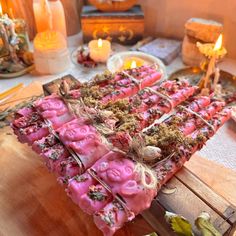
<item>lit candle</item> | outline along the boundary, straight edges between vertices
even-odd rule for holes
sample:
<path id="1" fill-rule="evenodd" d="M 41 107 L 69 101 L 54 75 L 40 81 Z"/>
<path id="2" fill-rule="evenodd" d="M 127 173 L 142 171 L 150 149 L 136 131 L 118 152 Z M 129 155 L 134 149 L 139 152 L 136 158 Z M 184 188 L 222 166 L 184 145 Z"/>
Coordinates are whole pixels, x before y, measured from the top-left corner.
<path id="1" fill-rule="evenodd" d="M 60 73 L 64 71 L 69 68 L 71 64 L 70 61 L 70 57 L 69 52 L 67 48 L 67 44 L 65 39 L 63 35 L 59 32 L 55 31 L 47 31 L 40 33 L 35 37 L 34 42 L 34 55 L 35 67 L 38 72 L 42 74 L 55 74 Z"/>
<path id="2" fill-rule="evenodd" d="M 143 65 L 148 63 L 146 62 L 142 59 L 137 57 L 128 57 L 124 59 L 123 65 L 121 69 L 121 70 L 132 69 L 137 67 L 141 67 Z"/>
<path id="3" fill-rule="evenodd" d="M 227 52 L 225 48 L 223 47 L 222 46 L 222 39 L 223 37 L 221 33 L 215 44 L 209 44 L 211 43 L 205 44 L 197 43 L 197 46 L 202 54 L 203 54 L 208 58 L 210 59 L 207 70 L 206 75 L 201 79 L 200 83 L 200 87 L 201 87 L 206 90 L 209 84 L 209 79 L 212 74 L 215 73 L 215 77 L 213 85 L 214 85 L 213 88 L 215 87 L 218 82 L 219 78 L 219 72 L 220 71 L 216 70 L 216 61 L 220 58 L 225 56 Z"/>
<path id="4" fill-rule="evenodd" d="M 134 59 L 131 63 L 130 68 L 133 69 L 137 67 L 137 64 L 135 60 Z"/>
<path id="5" fill-rule="evenodd" d="M 90 41 L 88 46 L 89 46 L 90 57 L 95 61 L 98 62 L 106 62 L 110 55 L 111 51 L 111 44 L 108 40 L 104 40 L 100 39 L 98 40 L 94 40 Z"/>

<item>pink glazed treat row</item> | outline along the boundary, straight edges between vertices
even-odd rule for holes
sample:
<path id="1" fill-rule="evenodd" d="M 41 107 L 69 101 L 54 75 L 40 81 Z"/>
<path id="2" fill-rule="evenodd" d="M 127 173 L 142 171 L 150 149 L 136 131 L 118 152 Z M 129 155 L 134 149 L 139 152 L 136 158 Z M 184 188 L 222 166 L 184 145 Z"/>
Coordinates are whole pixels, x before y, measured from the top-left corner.
<path id="1" fill-rule="evenodd" d="M 94 221 L 98 228 L 102 231 L 104 235 L 109 236 L 114 234 L 118 229 L 122 227 L 125 222 L 129 221 L 128 215 L 122 206 L 114 200 L 109 202 L 106 206 L 102 206 L 102 209 L 94 214 Z M 124 195 L 128 207 L 136 214 L 140 213 L 142 210 L 147 209 L 144 207 L 149 207 L 152 200 L 148 195 L 153 197 L 154 192 L 150 191 L 140 190 L 140 186 L 136 183 L 135 182 L 135 177 L 134 180 L 129 180 L 127 184 L 123 184 L 119 185 L 120 189 L 117 191 L 122 194 L 122 198 Z M 191 155 L 202 147 L 204 143 L 199 143 L 190 150 L 183 150 L 183 156 L 179 158 L 174 159 L 170 159 L 164 166 L 159 165 L 155 168 L 159 181 L 158 187 L 155 192 L 159 190 L 161 186 L 167 182 L 183 165 L 191 156 Z M 216 131 L 230 118 L 231 114 L 230 109 L 224 109 L 223 112 L 216 113 L 213 117 L 211 121 L 214 128 L 215 128 L 215 132 L 210 129 L 209 130 L 209 126 L 204 126 L 200 129 L 190 135 L 194 138 L 196 138 L 198 134 L 202 134 L 208 139 L 215 134 Z M 81 196 L 81 201 L 78 197 L 77 202 L 82 209 L 88 209 L 95 204 L 93 203 L 91 204 L 89 200 L 85 195 L 89 196 L 90 195 L 87 193 Z M 113 164 L 106 169 L 108 170 L 113 167 L 113 172 L 114 172 L 123 168 L 118 168 L 119 165 L 117 165 L 117 170 Z M 70 196 L 71 194 L 71 187 L 70 183 L 68 187 L 69 191 Z M 133 199 L 131 205 L 129 199 Z M 100 158 L 99 163 L 103 162 Z M 97 210 L 96 206 L 93 210 Z M 109 176 L 109 171 L 106 176 Z M 88 213 L 92 212 L 91 209 Z M 104 176 L 103 172 L 101 175 Z M 79 189 L 76 190 L 79 192 Z"/>
<path id="2" fill-rule="evenodd" d="M 84 119 L 73 118 L 75 117 L 69 113 L 68 109 L 62 100 L 56 95 L 52 95 L 35 102 L 35 108 L 32 108 L 28 115 L 16 119 L 13 123 L 13 128 L 18 137 L 21 142 L 27 142 L 37 152 L 42 155 L 49 170 L 53 171 L 63 169 L 58 166 L 62 160 L 64 169 L 73 168 L 71 173 L 75 173 L 75 169 L 79 171 L 79 167 L 75 168 L 77 163 L 69 161 L 68 166 L 66 158 L 70 155 L 65 155 L 65 150 L 62 156 L 59 155 L 62 151 L 57 150 L 60 145 L 60 150 L 64 149 L 63 148 L 62 144 L 54 146 L 59 142 L 53 137 L 54 143 L 51 140 L 53 135 L 49 134 L 48 126 L 43 123 L 44 118 L 48 120 L 56 131 L 61 141 L 66 147 L 70 148 L 79 156 L 83 163 L 85 169 L 89 168 L 95 161 L 108 152 L 108 148 L 102 142 L 101 136 L 97 132 L 95 128 L 91 125 L 86 124 Z M 167 92 L 167 94 L 174 94 L 179 92 L 175 88 L 175 93 L 173 93 L 170 87 L 181 88 L 184 86 L 189 86 L 186 82 L 178 83 L 178 85 L 175 81 L 169 82 L 169 81 L 158 87 L 158 88 Z M 31 118 L 29 114 L 38 114 L 38 118 L 34 123 L 30 123 Z M 54 156 L 57 152 L 57 158 L 46 158 L 49 157 L 51 152 Z M 165 104 L 165 99 L 159 98 L 159 103 Z M 20 126 L 23 119 L 27 124 L 27 126 Z M 131 104 L 135 100 L 130 97 Z M 22 134 L 18 135 L 19 127 Z M 140 129 L 146 127 L 145 125 L 141 125 Z M 37 127 L 36 133 L 32 128 Z M 27 132 L 31 129 L 34 133 Z M 52 150 L 42 150 L 46 148 Z M 72 177 L 70 174 L 66 178 Z M 65 172 L 60 171 L 59 176 L 60 174 Z M 141 120 L 139 124 L 143 124 Z M 50 135 L 48 139 L 46 135 Z M 164 115 L 164 112 L 159 113 Z M 189 96 L 187 93 L 185 96 Z"/>
<path id="3" fill-rule="evenodd" d="M 136 171 L 136 163 L 129 159 L 125 155 L 110 150 L 96 129 L 87 119 L 74 116 L 69 110 L 67 106 L 58 95 L 52 95 L 35 102 L 34 107 L 30 108 L 24 108 L 16 113 L 16 118 L 12 124 L 13 129 L 19 140 L 32 146 L 33 150 L 40 154 L 49 170 L 57 174 L 59 182 L 67 184 L 67 192 L 71 199 L 87 213 L 94 216 L 94 220 L 99 229 L 106 235 L 111 235 L 125 223 L 141 212 L 149 207 L 158 190 L 183 164 L 197 150 L 201 148 L 204 143 L 200 143 L 190 150 L 183 150 L 183 157 L 175 157 L 179 161 L 169 160 L 169 168 L 155 167 L 159 183 L 157 188 L 147 189 L 142 186 L 140 173 Z M 131 77 L 119 73 L 109 82 L 99 84 L 101 90 L 112 85 L 114 89 L 114 93 L 105 96 L 101 101 L 105 103 L 110 100 L 114 101 L 129 96 L 128 100 L 133 108 L 130 113 L 140 113 L 140 125 L 132 135 L 136 135 L 141 130 L 182 102 L 195 93 L 197 88 L 191 86 L 185 81 L 178 82 L 174 81 L 167 81 L 159 85 L 152 86 L 150 90 L 144 90 L 133 96 L 139 89 L 150 85 L 160 79 L 161 75 L 152 68 L 144 67 L 141 71 L 135 70 L 127 72 Z M 209 121 L 215 128 L 214 132 L 200 119 L 196 118 L 191 112 L 182 111 L 176 112 L 180 116 L 187 117 L 187 122 L 179 125 L 179 129 L 186 135 L 196 138 L 198 133 L 202 133 L 208 139 L 230 116 L 230 111 L 226 109 L 221 111 L 225 103 L 217 102 L 211 102 L 209 97 L 197 97 L 184 107 L 198 113 L 205 119 Z M 109 186 L 109 191 L 105 186 L 90 175 L 88 170 L 96 171 L 97 177 Z M 82 170 L 75 159 L 74 154 L 82 161 L 84 174 L 80 174 Z M 125 202 L 125 206 L 116 201 L 117 195 Z M 80 97 L 80 90 L 73 91 L 76 97 Z M 167 95 L 167 100 L 153 90 Z M 48 122 L 55 132 L 57 137 L 51 133 Z M 137 107 L 136 103 L 138 98 L 141 102 Z M 167 125 L 172 118 L 165 120 Z M 132 77 L 140 81 L 139 85 Z M 147 175 L 145 181 L 149 181 Z"/>

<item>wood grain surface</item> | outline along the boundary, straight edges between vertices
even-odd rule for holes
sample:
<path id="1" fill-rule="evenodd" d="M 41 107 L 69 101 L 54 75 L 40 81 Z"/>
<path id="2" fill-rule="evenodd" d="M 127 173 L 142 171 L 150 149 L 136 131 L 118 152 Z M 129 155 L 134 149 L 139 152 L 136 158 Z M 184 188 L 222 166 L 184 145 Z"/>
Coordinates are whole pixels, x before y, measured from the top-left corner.
<path id="1" fill-rule="evenodd" d="M 26 145 L 19 143 L 9 127 L 1 129 L 0 138 L 0 146 L 1 150 L 0 161 L 0 165 L 1 169 L 0 174 L 1 181 L 0 186 L 0 236 L 39 236 L 43 235 L 58 236 L 84 236 L 88 235 L 97 236 L 102 236 L 102 234 L 96 227 L 93 222 L 92 217 L 82 212 L 70 199 L 66 194 L 63 187 L 58 184 L 54 175 L 48 172 L 47 168 L 40 162 L 40 157 L 36 154 Z M 139 216 L 133 221 L 125 225 L 121 230 L 116 233 L 116 236 L 139 236 L 149 233 L 153 231 L 149 225 Z"/>

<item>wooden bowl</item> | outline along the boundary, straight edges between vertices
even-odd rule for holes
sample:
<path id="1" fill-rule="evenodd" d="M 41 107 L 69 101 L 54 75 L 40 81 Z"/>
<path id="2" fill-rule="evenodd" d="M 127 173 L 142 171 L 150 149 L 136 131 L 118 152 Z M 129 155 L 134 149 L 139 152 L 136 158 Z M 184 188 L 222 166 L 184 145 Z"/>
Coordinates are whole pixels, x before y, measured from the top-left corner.
<path id="1" fill-rule="evenodd" d="M 89 0 L 90 4 L 94 5 L 96 8 L 102 11 L 107 12 L 115 12 L 124 11 L 128 10 L 136 4 L 137 0 Z"/>

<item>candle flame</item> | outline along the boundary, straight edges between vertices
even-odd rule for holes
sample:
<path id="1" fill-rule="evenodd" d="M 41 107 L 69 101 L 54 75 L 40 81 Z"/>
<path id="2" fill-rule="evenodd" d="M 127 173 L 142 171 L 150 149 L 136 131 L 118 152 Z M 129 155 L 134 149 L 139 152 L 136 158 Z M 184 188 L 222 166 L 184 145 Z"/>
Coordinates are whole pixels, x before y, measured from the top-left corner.
<path id="1" fill-rule="evenodd" d="M 133 69 L 137 67 L 137 64 L 135 60 L 132 60 L 130 68 Z"/>
<path id="2" fill-rule="evenodd" d="M 222 34 L 220 34 L 216 42 L 213 50 L 216 51 L 220 50 L 222 46 L 222 38 L 223 38 Z"/>
<path id="3" fill-rule="evenodd" d="M 3 14 L 1 2 L 0 3 L 0 16 L 4 15 Z"/>
<path id="4" fill-rule="evenodd" d="M 101 48 L 103 44 L 102 39 L 98 39 L 98 47 Z"/>

